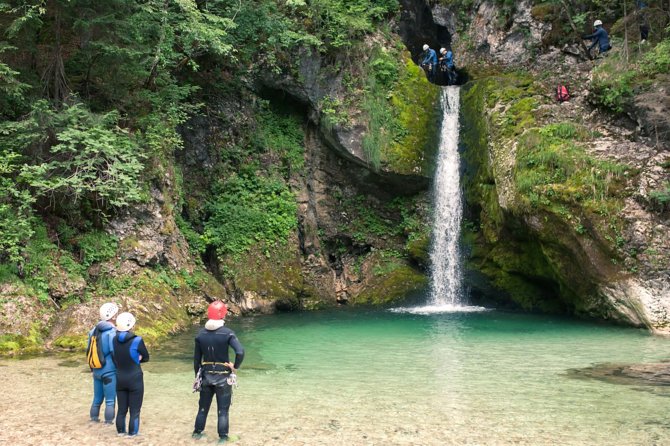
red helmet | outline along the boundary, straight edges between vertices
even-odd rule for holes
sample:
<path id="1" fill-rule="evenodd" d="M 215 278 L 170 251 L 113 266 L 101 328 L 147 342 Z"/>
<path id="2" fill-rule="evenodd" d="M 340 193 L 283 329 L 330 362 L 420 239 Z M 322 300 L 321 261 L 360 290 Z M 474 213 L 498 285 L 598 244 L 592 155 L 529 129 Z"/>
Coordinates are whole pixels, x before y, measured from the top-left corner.
<path id="1" fill-rule="evenodd" d="M 209 305 L 208 310 L 208 318 L 212 320 L 223 320 L 227 313 L 227 308 L 226 304 L 221 301 L 214 301 Z"/>

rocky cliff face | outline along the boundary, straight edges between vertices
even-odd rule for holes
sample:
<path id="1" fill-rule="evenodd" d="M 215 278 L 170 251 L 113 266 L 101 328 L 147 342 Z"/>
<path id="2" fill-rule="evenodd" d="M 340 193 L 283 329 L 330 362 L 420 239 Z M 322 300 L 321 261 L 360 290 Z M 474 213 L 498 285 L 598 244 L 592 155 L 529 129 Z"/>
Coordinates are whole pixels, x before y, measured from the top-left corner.
<path id="1" fill-rule="evenodd" d="M 480 2 L 469 26 L 453 36 L 459 60 L 502 66 L 492 78 L 490 68 L 482 68 L 480 78 L 467 85 L 463 96 L 464 156 L 467 165 L 466 194 L 471 213 L 468 239 L 471 286 L 491 294 L 482 281 L 482 272 L 498 288 L 508 292 L 508 298 L 525 308 L 569 313 L 646 327 L 659 332 L 669 331 L 670 279 L 666 265 L 670 227 L 667 211 L 654 205 L 654 196 L 668 181 L 668 139 L 663 136 L 670 119 L 660 116 L 667 98 L 665 78 L 655 78 L 655 88 L 637 93 L 621 115 L 601 111 L 592 105 L 594 92 L 589 91 L 594 64 L 579 57 L 577 49 L 546 46 L 553 25 L 538 19 L 529 1 L 517 4 L 513 13 L 504 15 L 492 2 Z M 573 92 L 572 100 L 561 105 L 551 99 L 556 82 L 569 84 Z M 434 6 L 436 20 L 448 21 L 452 14 Z M 522 65 L 528 74 L 510 73 L 504 67 L 517 69 Z M 648 95 L 655 95 L 654 106 L 649 102 Z M 661 129 L 658 136 L 650 128 Z"/>
<path id="2" fill-rule="evenodd" d="M 380 166 L 375 169 L 363 148 L 364 140 L 371 132 L 369 117 L 355 98 L 357 91 L 342 85 L 343 72 L 332 71 L 337 61 L 327 64 L 315 56 L 304 60 L 296 73 L 258 79 L 254 90 L 244 99 L 228 97 L 211 106 L 226 113 L 210 113 L 210 119 L 195 118 L 184 130 L 185 148 L 179 159 L 185 180 L 187 213 L 196 215 L 197 203 L 190 209 L 188 203 L 205 200 L 197 192 L 210 188 L 215 174 L 226 161 L 218 154 L 248 138 L 254 131 L 263 133 L 263 117 L 253 103 L 260 100 L 290 109 L 288 113 L 300 122 L 304 165 L 292 171 L 282 180 L 297 198 L 297 225 L 285 242 L 270 246 L 258 245 L 240 255 L 206 255 L 206 263 L 225 286 L 227 298 L 237 303 L 243 311 L 267 311 L 315 308 L 338 303 L 376 303 L 389 302 L 425 286 L 424 268 L 429 228 L 426 190 L 429 180 L 430 143 L 437 132 L 437 88 L 428 84 L 422 72 L 398 64 L 400 81 L 411 86 L 416 83 L 424 90 L 413 103 L 412 93 L 399 99 L 397 103 L 406 108 L 411 120 L 420 124 L 403 135 L 418 144 L 400 158 L 395 156 L 392 145 L 382 147 Z M 255 171 L 257 176 L 270 176 L 277 162 L 270 153 L 264 153 Z M 348 117 L 335 123 L 326 122 L 330 117 L 329 112 Z M 325 111 L 325 102 L 339 104 L 342 109 Z"/>

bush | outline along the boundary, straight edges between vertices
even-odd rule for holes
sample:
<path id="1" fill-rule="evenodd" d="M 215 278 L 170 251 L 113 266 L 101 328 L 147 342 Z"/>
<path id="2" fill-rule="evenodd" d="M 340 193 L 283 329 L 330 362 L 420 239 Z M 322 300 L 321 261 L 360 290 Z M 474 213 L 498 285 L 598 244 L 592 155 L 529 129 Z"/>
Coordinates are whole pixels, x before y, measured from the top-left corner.
<path id="1" fill-rule="evenodd" d="M 644 55 L 642 66 L 642 71 L 648 75 L 653 75 L 659 73 L 668 73 L 670 70 L 670 39 L 666 39 L 661 42 L 648 53 Z"/>
<path id="2" fill-rule="evenodd" d="M 220 257 L 241 254 L 254 245 L 259 244 L 267 248 L 287 240 L 289 235 L 297 226 L 297 206 L 295 196 L 281 180 L 246 174 L 232 176 L 215 188 L 214 198 L 205 206 L 209 216 L 204 226 L 203 241 L 208 245 L 213 246 Z"/>
<path id="3" fill-rule="evenodd" d="M 80 256 L 81 262 L 84 267 L 88 267 L 95 263 L 103 262 L 113 257 L 116 253 L 118 246 L 118 241 L 115 236 L 110 235 L 103 231 L 98 230 L 94 230 L 78 237 L 76 243 L 78 247 Z"/>
<path id="4" fill-rule="evenodd" d="M 121 207 L 140 201 L 139 177 L 143 169 L 141 161 L 143 157 L 132 135 L 118 126 L 119 115 L 117 111 L 99 115 L 90 112 L 81 104 L 65 106 L 60 110 L 55 110 L 45 101 L 38 101 L 27 119 L 19 122 L 5 122 L 0 125 L 0 142 L 9 152 L 22 155 L 34 162 L 22 165 L 17 171 L 18 179 L 31 187 L 35 194 L 67 202 L 85 199 L 98 207 Z"/>

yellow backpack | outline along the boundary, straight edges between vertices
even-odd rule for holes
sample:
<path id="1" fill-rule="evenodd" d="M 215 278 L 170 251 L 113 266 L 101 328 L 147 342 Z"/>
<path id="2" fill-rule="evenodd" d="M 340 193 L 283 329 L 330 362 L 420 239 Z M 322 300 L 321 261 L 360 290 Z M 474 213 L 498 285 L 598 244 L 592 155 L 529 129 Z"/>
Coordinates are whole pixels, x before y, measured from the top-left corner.
<path id="1" fill-rule="evenodd" d="M 88 364 L 91 369 L 99 369 L 104 367 L 106 362 L 103 351 L 102 346 L 102 332 L 96 327 L 90 339 L 89 345 L 87 351 L 87 360 Z"/>

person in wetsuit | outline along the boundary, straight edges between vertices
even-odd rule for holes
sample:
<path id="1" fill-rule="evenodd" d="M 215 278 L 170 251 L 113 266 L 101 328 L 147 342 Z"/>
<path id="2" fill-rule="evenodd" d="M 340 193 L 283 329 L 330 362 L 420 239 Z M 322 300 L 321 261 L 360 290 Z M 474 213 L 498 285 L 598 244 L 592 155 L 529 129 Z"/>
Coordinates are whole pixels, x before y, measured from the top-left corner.
<path id="1" fill-rule="evenodd" d="M 149 354 L 142 338 L 129 331 L 135 326 L 136 318 L 130 313 L 121 313 L 117 318 L 117 328 L 118 332 L 114 340 L 114 354 L 113 358 L 117 368 L 117 384 L 116 389 L 118 401 L 118 411 L 116 419 L 117 432 L 122 435 L 134 436 L 138 435 L 140 420 L 140 412 L 143 400 L 144 389 L 143 374 L 140 364 L 149 361 Z M 127 432 L 125 422 L 128 409 L 131 413 Z"/>
<path id="2" fill-rule="evenodd" d="M 87 353 L 91 345 L 91 339 L 95 334 L 102 347 L 102 352 L 105 359 L 105 363 L 103 367 L 98 369 L 91 369 L 93 375 L 94 395 L 92 404 L 90 410 L 90 419 L 95 422 L 99 422 L 100 409 L 104 399 L 105 403 L 104 418 L 106 424 L 113 424 L 115 412 L 116 388 L 116 368 L 112 359 L 113 349 L 113 339 L 116 333 L 116 329 L 113 322 L 115 317 L 119 310 L 118 306 L 114 303 L 109 302 L 102 305 L 99 310 L 101 321 L 89 332 L 88 339 Z"/>
<path id="3" fill-rule="evenodd" d="M 457 75 L 455 69 L 455 65 L 452 51 L 445 48 L 441 48 L 440 51 L 441 56 L 439 59 L 440 68 L 446 77 L 447 85 L 456 85 Z"/>
<path id="4" fill-rule="evenodd" d="M 435 51 L 426 44 L 424 44 L 423 47 L 424 54 L 424 58 L 420 65 L 426 71 L 428 78 L 430 82 L 434 82 L 437 72 L 438 59 Z"/>
<path id="5" fill-rule="evenodd" d="M 594 23 L 595 30 L 594 34 L 584 35 L 581 37 L 585 40 L 591 40 L 592 44 L 587 48 L 590 55 L 592 51 L 598 45 L 600 55 L 606 54 L 611 48 L 608 34 L 603 27 L 603 22 L 597 19 Z"/>
<path id="6" fill-rule="evenodd" d="M 232 397 L 232 385 L 236 377 L 234 373 L 240 366 L 244 357 L 244 349 L 233 331 L 224 326 L 224 320 L 227 313 L 227 306 L 222 301 L 215 301 L 208 306 L 208 321 L 195 338 L 194 361 L 194 369 L 196 376 L 201 368 L 202 385 L 200 390 L 199 409 L 196 417 L 193 438 L 198 439 L 202 437 L 213 396 L 216 394 L 218 419 L 217 430 L 220 439 L 218 443 L 224 443 L 228 440 L 229 428 L 229 409 Z M 229 361 L 229 347 L 235 351 L 235 359 L 234 364 Z"/>

